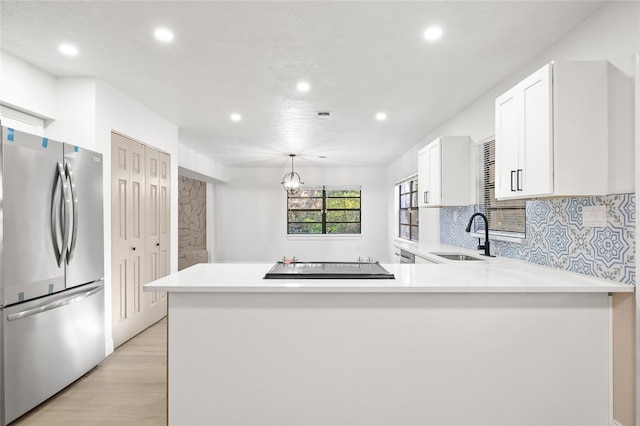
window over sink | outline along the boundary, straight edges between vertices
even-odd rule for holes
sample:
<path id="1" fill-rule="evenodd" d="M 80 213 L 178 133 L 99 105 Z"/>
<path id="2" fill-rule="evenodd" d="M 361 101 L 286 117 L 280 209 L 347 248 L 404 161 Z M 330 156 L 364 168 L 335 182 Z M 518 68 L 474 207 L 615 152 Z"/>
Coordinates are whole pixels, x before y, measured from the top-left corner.
<path id="1" fill-rule="evenodd" d="M 419 220 L 418 197 L 418 176 L 413 176 L 398 183 L 396 187 L 397 200 L 398 222 L 399 226 L 398 231 L 398 237 L 404 239 L 415 242 L 419 241 Z"/>
<path id="2" fill-rule="evenodd" d="M 480 211 L 486 215 L 489 223 L 489 230 L 491 234 L 508 236 L 521 237 L 525 236 L 526 224 L 526 202 L 523 200 L 504 200 L 498 201 L 495 197 L 495 137 L 491 137 L 479 145 L 480 151 L 479 159 L 481 164 L 479 168 L 480 172 L 479 182 L 480 200 Z M 484 225 L 483 221 L 475 221 L 475 232 L 484 232 Z"/>

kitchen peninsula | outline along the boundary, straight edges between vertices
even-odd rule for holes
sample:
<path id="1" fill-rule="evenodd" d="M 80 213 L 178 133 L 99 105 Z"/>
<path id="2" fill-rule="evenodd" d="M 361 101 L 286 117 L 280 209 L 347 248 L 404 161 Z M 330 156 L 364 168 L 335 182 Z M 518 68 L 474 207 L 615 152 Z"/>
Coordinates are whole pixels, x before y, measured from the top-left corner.
<path id="1" fill-rule="evenodd" d="M 439 264 L 382 264 L 396 279 L 262 279 L 273 265 L 257 263 L 213 263 L 197 265 L 145 285 L 146 290 L 169 292 L 168 337 L 168 421 L 170 425 L 514 425 L 602 425 L 610 422 L 611 339 L 610 292 L 633 292 L 633 287 L 504 259 L 460 262 L 444 261 Z"/>

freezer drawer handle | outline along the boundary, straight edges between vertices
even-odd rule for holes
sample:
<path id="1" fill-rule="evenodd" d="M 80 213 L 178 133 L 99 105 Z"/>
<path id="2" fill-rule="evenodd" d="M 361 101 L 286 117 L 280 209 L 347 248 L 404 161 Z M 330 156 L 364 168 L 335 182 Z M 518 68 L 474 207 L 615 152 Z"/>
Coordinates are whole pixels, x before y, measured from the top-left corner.
<path id="1" fill-rule="evenodd" d="M 77 238 L 78 222 L 78 201 L 77 192 L 74 175 L 73 171 L 69 163 L 65 163 L 65 173 L 68 178 L 70 184 L 72 205 L 73 207 L 73 219 L 72 226 L 71 241 L 70 246 L 67 251 L 66 261 L 68 265 L 74 256 Z"/>
<path id="2" fill-rule="evenodd" d="M 63 299 L 59 300 L 34 308 L 28 309 L 23 311 L 8 315 L 6 320 L 12 321 L 58 308 L 69 304 L 74 303 L 91 296 L 95 294 L 101 290 L 102 285 L 98 285 L 82 292 L 71 295 Z"/>

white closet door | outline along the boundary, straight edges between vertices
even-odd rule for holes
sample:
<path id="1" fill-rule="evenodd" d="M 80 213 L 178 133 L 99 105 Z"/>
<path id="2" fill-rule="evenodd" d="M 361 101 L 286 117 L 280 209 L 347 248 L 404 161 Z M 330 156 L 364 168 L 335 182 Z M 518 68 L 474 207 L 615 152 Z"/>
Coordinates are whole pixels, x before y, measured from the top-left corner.
<path id="1" fill-rule="evenodd" d="M 169 155 L 165 153 L 159 153 L 159 160 L 160 171 L 159 182 L 160 193 L 159 216 L 159 233 L 160 251 L 159 276 L 162 277 L 170 274 L 170 248 L 171 188 L 171 160 Z M 166 297 L 166 294 L 162 294 Z"/>
<path id="2" fill-rule="evenodd" d="M 145 225 L 144 215 L 145 207 L 143 201 L 145 197 L 144 172 L 144 149 L 143 145 L 114 133 L 112 137 L 112 265 L 112 328 L 114 343 L 116 347 L 135 335 L 134 330 L 139 329 L 144 322 L 142 312 L 144 295 L 142 287 L 144 283 L 144 244 L 141 244 Z"/>
<path id="3" fill-rule="evenodd" d="M 144 291 L 143 286 L 147 281 L 146 236 L 146 178 L 145 149 L 144 145 L 112 132 L 111 139 L 111 275 L 112 325 L 113 343 L 116 348 L 149 326 L 144 316 L 149 297 Z"/>
<path id="4" fill-rule="evenodd" d="M 147 243 L 148 281 L 153 281 L 168 274 L 168 236 L 170 204 L 168 193 L 169 179 L 168 175 L 169 165 L 169 155 L 160 152 L 150 147 L 146 147 L 147 177 Z M 167 305 L 166 293 L 153 291 L 150 295 L 148 310 L 146 314 L 148 321 L 151 325 L 166 315 Z"/>
<path id="5" fill-rule="evenodd" d="M 148 270 L 147 278 L 147 282 L 153 281 L 160 277 L 158 274 L 159 266 L 158 268 L 159 239 L 159 178 L 158 151 L 147 146 L 145 149 L 147 169 L 146 183 L 147 185 L 147 197 L 146 201 L 147 209 L 147 233 L 146 237 Z"/>
<path id="6" fill-rule="evenodd" d="M 144 284 L 169 274 L 170 186 L 170 156 L 145 145 L 114 133 L 112 139 L 112 267 L 113 332 L 114 346 L 118 346 L 164 317 L 167 311 L 167 299 L 165 293 L 143 291 Z"/>

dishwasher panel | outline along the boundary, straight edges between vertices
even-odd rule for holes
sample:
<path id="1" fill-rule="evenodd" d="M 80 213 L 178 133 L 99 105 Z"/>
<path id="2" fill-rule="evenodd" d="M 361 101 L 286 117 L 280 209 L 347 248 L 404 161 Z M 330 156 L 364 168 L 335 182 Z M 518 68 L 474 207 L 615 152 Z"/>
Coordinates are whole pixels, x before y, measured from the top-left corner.
<path id="1" fill-rule="evenodd" d="M 400 249 L 400 263 L 406 263 L 411 264 L 415 263 L 415 256 L 413 253 Z"/>

